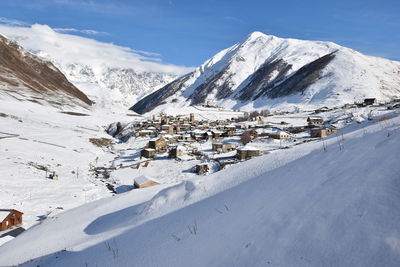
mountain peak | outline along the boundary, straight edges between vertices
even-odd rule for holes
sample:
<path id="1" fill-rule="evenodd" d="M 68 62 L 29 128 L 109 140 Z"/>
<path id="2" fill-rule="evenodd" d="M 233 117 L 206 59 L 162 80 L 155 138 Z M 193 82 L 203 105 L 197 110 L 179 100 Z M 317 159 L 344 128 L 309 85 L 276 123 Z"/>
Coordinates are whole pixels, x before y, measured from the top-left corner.
<path id="1" fill-rule="evenodd" d="M 268 35 L 262 32 L 258 31 L 251 32 L 253 33 L 248 34 L 244 40 L 244 42 L 248 41 L 252 41 L 258 39 L 258 38 L 269 39 L 275 39 L 279 38 L 273 35 Z"/>
<path id="2" fill-rule="evenodd" d="M 236 44 L 220 52 L 206 62 L 192 74 L 176 80 L 138 102 L 131 109 L 141 114 L 152 110 L 156 112 L 163 111 L 172 102 L 174 106 L 185 107 L 192 105 L 202 105 L 209 99 L 213 99 L 214 104 L 233 109 L 249 110 L 270 108 L 287 110 L 292 107 L 309 109 L 324 106 L 337 106 L 362 100 L 369 95 L 381 101 L 388 101 L 398 95 L 400 82 L 396 74 L 400 69 L 400 64 L 383 59 L 373 58 L 358 53 L 354 53 L 349 49 L 330 42 L 312 41 L 282 38 L 256 31 L 248 35 L 244 41 Z"/>

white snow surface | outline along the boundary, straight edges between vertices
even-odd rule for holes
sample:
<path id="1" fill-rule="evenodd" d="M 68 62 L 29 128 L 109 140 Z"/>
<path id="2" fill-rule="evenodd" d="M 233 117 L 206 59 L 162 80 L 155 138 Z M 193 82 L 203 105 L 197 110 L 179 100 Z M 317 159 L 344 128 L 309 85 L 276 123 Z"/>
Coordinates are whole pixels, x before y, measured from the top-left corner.
<path id="1" fill-rule="evenodd" d="M 219 100 L 215 98 L 216 90 L 207 95 L 207 99 L 218 105 L 228 108 L 249 111 L 256 109 L 312 109 L 324 106 L 338 106 L 356 101 L 361 101 L 365 98 L 376 98 L 381 101 L 388 101 L 400 95 L 400 62 L 364 55 L 349 48 L 343 47 L 331 42 L 321 41 L 312 41 L 280 38 L 259 32 L 254 32 L 246 37 L 243 41 L 220 52 L 199 66 L 185 83 L 182 90 L 169 98 L 166 103 L 156 107 L 157 112 L 171 109 L 171 105 L 179 108 L 189 106 L 191 102 L 186 99 L 194 92 L 197 87 L 222 71 L 225 73 L 217 80 L 216 85 L 228 84 L 233 92 L 229 97 Z M 322 70 L 322 78 L 307 88 L 303 94 L 297 93 L 293 95 L 271 99 L 267 97 L 261 97 L 255 100 L 243 101 L 234 98 L 249 82 L 251 75 L 261 67 L 264 62 L 282 59 L 292 66 L 287 76 L 288 78 L 305 65 L 319 58 L 335 51 L 335 58 Z M 271 75 L 270 80 L 274 79 L 275 75 Z"/>
<path id="2" fill-rule="evenodd" d="M 171 185 L 161 185 L 137 190 L 92 202 L 49 218 L 0 247 L 0 265 L 5 266 L 20 264 L 26 266 L 241 266 L 397 266 L 400 261 L 400 231 L 398 224 L 400 217 L 398 206 L 400 195 L 398 152 L 400 148 L 400 118 L 396 112 L 387 115 L 394 118 L 383 121 L 372 120 L 349 126 L 341 132 L 321 141 L 307 143 L 256 158 L 207 176 Z"/>
<path id="3" fill-rule="evenodd" d="M 156 53 L 134 50 L 130 48 L 118 46 L 110 43 L 105 43 L 88 38 L 58 32 L 46 25 L 35 24 L 28 27 L 19 27 L 4 25 L 0 25 L 0 33 L 16 41 L 34 54 L 52 62 L 64 73 L 69 80 L 102 108 L 119 109 L 127 109 L 147 94 L 170 82 L 179 76 L 192 70 L 192 68 L 168 64 L 161 62 L 160 55 Z"/>

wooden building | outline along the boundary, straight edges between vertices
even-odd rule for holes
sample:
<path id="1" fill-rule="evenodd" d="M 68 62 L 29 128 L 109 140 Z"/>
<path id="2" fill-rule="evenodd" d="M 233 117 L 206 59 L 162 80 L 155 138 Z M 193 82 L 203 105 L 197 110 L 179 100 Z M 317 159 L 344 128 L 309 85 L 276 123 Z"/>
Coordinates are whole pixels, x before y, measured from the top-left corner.
<path id="1" fill-rule="evenodd" d="M 134 187 L 137 188 L 143 188 L 152 186 L 157 185 L 161 184 L 160 183 L 153 180 L 145 176 L 141 176 L 134 179 Z"/>
<path id="2" fill-rule="evenodd" d="M 261 155 L 260 150 L 256 148 L 246 145 L 246 146 L 238 148 L 237 151 L 236 157 L 240 160 L 244 160 L 259 156 Z"/>
<path id="3" fill-rule="evenodd" d="M 14 227 L 19 226 L 22 224 L 22 217 L 23 213 L 17 210 L 13 209 L 0 209 L 0 231 L 6 230 Z"/>

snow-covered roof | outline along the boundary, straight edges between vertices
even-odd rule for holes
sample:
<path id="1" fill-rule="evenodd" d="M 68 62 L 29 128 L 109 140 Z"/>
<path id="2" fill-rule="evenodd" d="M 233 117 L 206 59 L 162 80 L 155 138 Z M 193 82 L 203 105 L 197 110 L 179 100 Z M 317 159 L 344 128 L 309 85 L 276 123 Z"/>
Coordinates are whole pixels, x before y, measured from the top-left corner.
<path id="1" fill-rule="evenodd" d="M 242 146 L 237 149 L 238 150 L 248 150 L 255 151 L 259 151 L 259 149 L 250 145 L 244 145 L 246 146 Z"/>
<path id="2" fill-rule="evenodd" d="M 9 213 L 14 210 L 11 209 L 0 209 L 0 222 L 4 220 L 9 214 Z"/>
<path id="3" fill-rule="evenodd" d="M 135 183 L 139 184 L 139 185 L 149 182 L 153 181 L 156 182 L 156 181 L 145 176 L 140 176 L 134 179 Z"/>

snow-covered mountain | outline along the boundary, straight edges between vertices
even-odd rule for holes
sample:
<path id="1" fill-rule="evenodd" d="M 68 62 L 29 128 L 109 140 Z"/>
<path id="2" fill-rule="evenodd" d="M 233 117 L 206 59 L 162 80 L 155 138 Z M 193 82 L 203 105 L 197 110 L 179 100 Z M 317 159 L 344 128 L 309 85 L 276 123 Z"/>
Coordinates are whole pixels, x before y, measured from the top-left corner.
<path id="1" fill-rule="evenodd" d="M 101 42 L 88 38 L 58 32 L 48 26 L 35 24 L 29 27 L 14 27 L 0 24 L 0 32 L 17 41 L 25 48 L 36 55 L 50 61 L 62 71 L 70 81 L 86 94 L 101 108 L 117 108 L 126 109 L 146 95 L 154 91 L 178 77 L 192 70 L 192 68 L 171 65 L 160 62 L 160 55 L 143 51 L 139 51 L 128 48 Z"/>
<path id="2" fill-rule="evenodd" d="M 114 107 L 127 108 L 148 94 L 177 78 L 177 74 L 157 72 L 137 71 L 130 68 L 106 67 L 105 65 L 97 72 L 93 66 L 76 63 L 68 63 L 66 64 L 60 64 L 61 68 L 69 80 L 85 91 L 96 102 L 97 106 L 104 108 Z M 52 58 L 48 56 L 45 58 Z"/>
<path id="3" fill-rule="evenodd" d="M 173 103 L 174 108 L 202 104 L 210 100 L 217 105 L 237 109 L 247 110 L 269 108 L 283 108 L 287 109 L 291 106 L 300 107 L 335 106 L 362 100 L 367 97 L 372 97 L 383 101 L 400 96 L 400 63 L 385 59 L 367 56 L 348 48 L 342 47 L 332 42 L 310 41 L 291 39 L 284 39 L 254 31 L 242 42 L 234 45 L 220 52 L 190 73 L 174 81 L 135 104 L 131 109 L 139 113 L 143 113 L 153 110 L 159 111 L 167 109 Z"/>
<path id="4" fill-rule="evenodd" d="M 13 100 L 26 101 L 58 107 L 62 106 L 65 107 L 69 106 L 73 108 L 77 106 L 87 108 L 92 105 L 92 101 L 82 92 L 69 82 L 65 76 L 50 62 L 44 60 L 30 53 L 14 42 L 1 35 L 0 36 L 0 97 Z"/>

